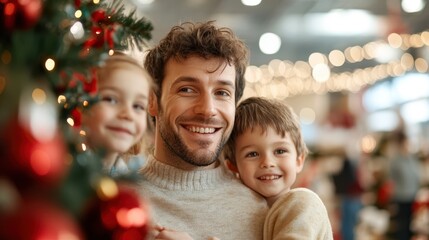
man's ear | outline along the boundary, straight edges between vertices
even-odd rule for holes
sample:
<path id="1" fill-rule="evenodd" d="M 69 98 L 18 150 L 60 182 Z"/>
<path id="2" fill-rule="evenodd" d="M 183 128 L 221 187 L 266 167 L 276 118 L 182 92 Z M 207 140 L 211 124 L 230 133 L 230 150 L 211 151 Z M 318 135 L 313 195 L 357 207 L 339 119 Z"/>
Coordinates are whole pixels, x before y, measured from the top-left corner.
<path id="1" fill-rule="evenodd" d="M 228 169 L 234 173 L 237 173 L 238 175 L 238 170 L 237 168 L 230 160 L 226 159 L 225 158 L 225 163 Z"/>
<path id="2" fill-rule="evenodd" d="M 152 89 L 150 92 L 148 106 L 148 111 L 150 115 L 154 117 L 158 115 L 158 100 L 156 95 L 154 91 Z"/>

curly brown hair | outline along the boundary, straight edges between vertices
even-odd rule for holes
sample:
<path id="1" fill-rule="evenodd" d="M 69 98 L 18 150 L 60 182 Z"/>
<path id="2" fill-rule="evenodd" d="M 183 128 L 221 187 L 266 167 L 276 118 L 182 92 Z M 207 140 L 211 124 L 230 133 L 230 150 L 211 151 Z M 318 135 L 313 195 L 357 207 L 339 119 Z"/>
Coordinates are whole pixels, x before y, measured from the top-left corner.
<path id="1" fill-rule="evenodd" d="M 245 85 L 244 74 L 249 62 L 249 51 L 245 43 L 234 34 L 231 29 L 224 27 L 216 27 L 213 21 L 195 23 L 185 22 L 172 28 L 165 38 L 160 41 L 158 45 L 148 50 L 145 60 L 144 65 L 147 70 L 154 80 L 156 85 L 156 89 L 155 93 L 159 97 L 162 90 L 162 82 L 164 78 L 166 64 L 169 59 L 173 58 L 180 61 L 191 56 L 198 56 L 206 59 L 213 58 L 220 58 L 224 60 L 235 67 L 236 74 L 235 85 L 236 85 L 235 98 L 236 104 L 243 95 Z"/>

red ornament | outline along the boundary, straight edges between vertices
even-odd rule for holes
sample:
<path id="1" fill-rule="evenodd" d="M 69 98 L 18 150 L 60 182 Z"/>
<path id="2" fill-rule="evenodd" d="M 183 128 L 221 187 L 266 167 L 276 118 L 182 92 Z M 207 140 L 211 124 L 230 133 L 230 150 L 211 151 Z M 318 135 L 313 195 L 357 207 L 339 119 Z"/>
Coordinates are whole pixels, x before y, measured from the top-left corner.
<path id="1" fill-rule="evenodd" d="M 0 3 L 0 30 L 11 31 L 15 29 L 27 29 L 33 27 L 37 22 L 40 18 L 42 14 L 42 8 L 43 4 L 42 0 L 2 0 Z"/>
<path id="2" fill-rule="evenodd" d="M 99 198 L 94 199 L 89 205 L 82 222 L 84 231 L 86 235 L 87 239 L 112 239 L 116 240 L 125 239 L 129 240 L 138 239 L 145 239 L 149 233 L 149 219 L 148 210 L 145 203 L 141 199 L 136 192 L 131 189 L 123 187 L 119 187 L 118 193 L 114 196 L 106 200 L 103 200 Z"/>
<path id="3" fill-rule="evenodd" d="M 16 118 L 12 118 L 8 124 L 1 129 L 0 142 L 0 175 L 7 176 L 21 188 L 31 188 L 36 185 L 45 185 L 49 187 L 55 186 L 63 176 L 67 170 L 66 155 L 66 148 L 62 136 L 58 133 L 51 138 L 43 141 L 37 140 L 27 128 L 19 123 Z"/>
<path id="4" fill-rule="evenodd" d="M 113 39 L 115 31 L 115 26 L 110 19 L 106 14 L 105 10 L 95 10 L 91 15 L 91 19 L 93 23 L 93 26 L 91 30 L 92 35 L 84 44 L 84 49 L 89 49 L 93 47 L 98 48 L 102 48 L 107 42 L 107 44 L 111 50 L 114 46 L 114 39 Z"/>
<path id="5" fill-rule="evenodd" d="M 78 128 L 80 128 L 82 121 L 82 112 L 78 109 L 76 108 L 71 111 L 71 116 L 74 122 L 74 123 L 73 127 Z"/>
<path id="6" fill-rule="evenodd" d="M 74 239 L 78 240 L 83 239 L 82 234 L 76 222 L 63 210 L 52 203 L 38 199 L 24 199 L 16 209 L 9 209 L 9 211 L 0 213 L 0 239 L 8 240 L 12 240 L 50 239 L 54 240 L 61 239 Z"/>

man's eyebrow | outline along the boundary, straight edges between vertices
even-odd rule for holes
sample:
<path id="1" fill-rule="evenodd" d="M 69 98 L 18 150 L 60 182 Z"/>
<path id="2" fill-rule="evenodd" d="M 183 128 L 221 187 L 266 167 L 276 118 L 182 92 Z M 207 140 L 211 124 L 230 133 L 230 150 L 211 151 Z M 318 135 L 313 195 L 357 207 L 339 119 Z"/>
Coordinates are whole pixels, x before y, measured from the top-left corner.
<path id="1" fill-rule="evenodd" d="M 189 76 L 182 76 L 178 78 L 177 78 L 173 84 L 171 85 L 173 86 L 180 83 L 186 82 L 191 83 L 196 83 L 201 81 L 197 78 Z M 224 86 L 228 86 L 234 89 L 235 89 L 235 82 L 233 81 L 227 80 L 223 80 L 221 79 L 217 81 Z"/>
<path id="2" fill-rule="evenodd" d="M 235 83 L 234 81 L 226 80 L 220 80 L 218 81 L 222 84 L 220 85 L 229 86 L 234 89 L 235 89 Z"/>

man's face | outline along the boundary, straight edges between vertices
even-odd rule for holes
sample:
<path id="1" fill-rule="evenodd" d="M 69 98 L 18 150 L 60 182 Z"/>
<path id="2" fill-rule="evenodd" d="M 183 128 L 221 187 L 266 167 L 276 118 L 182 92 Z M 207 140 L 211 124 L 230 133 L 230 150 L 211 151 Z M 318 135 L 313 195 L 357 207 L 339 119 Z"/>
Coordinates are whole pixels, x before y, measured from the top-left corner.
<path id="1" fill-rule="evenodd" d="M 219 59 L 206 59 L 193 56 L 181 61 L 171 59 L 167 61 L 160 99 L 152 98 L 149 109 L 152 116 L 156 116 L 156 136 L 155 157 L 160 161 L 180 168 L 187 169 L 204 166 L 212 167 L 230 134 L 232 130 L 235 113 L 235 68 Z"/>

